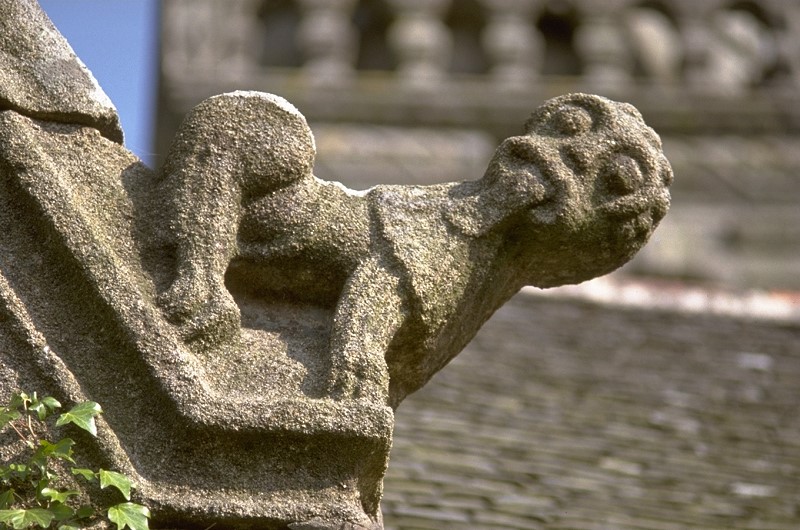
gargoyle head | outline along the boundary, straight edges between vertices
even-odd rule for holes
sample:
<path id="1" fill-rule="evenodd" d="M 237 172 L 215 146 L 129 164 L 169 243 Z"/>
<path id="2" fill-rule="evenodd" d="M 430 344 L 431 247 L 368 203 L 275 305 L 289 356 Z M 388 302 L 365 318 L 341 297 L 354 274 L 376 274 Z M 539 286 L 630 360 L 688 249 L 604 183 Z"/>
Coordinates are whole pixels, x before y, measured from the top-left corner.
<path id="1" fill-rule="evenodd" d="M 628 261 L 645 243 L 670 206 L 668 187 L 673 180 L 672 170 L 662 151 L 661 141 L 655 132 L 645 124 L 640 114 L 633 106 L 586 94 L 571 94 L 549 100 L 535 111 L 525 125 L 525 134 L 507 139 L 500 145 L 484 178 L 488 186 L 512 197 L 519 192 L 527 193 L 533 201 L 519 213 L 508 233 L 525 247 L 524 258 L 529 264 L 528 283 L 542 288 L 579 282 L 610 272 Z"/>

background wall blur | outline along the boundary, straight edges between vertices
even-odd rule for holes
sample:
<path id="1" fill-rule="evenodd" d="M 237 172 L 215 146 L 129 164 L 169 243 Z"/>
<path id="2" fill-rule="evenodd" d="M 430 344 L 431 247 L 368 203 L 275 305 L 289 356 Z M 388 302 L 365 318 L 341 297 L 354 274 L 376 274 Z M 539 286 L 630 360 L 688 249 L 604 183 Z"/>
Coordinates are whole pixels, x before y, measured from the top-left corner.
<path id="1" fill-rule="evenodd" d="M 634 103 L 662 137 L 676 173 L 673 208 L 652 242 L 623 273 L 769 289 L 800 289 L 800 152 L 798 138 L 800 131 L 800 2 L 793 0 L 728 1 L 718 0 L 332 0 L 163 0 L 161 72 L 156 153 L 164 153 L 184 113 L 207 96 L 239 88 L 274 92 L 290 100 L 307 116 L 317 137 L 319 154 L 316 175 L 361 189 L 377 183 L 426 183 L 479 178 L 496 144 L 505 137 L 519 133 L 526 116 L 546 98 L 572 91 L 587 91 Z"/>

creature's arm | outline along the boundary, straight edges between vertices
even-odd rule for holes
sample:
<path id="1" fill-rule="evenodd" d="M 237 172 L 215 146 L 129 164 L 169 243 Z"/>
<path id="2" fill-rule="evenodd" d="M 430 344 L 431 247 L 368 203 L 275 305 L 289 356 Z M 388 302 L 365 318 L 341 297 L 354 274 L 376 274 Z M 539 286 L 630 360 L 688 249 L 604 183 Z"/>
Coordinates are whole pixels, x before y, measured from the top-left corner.
<path id="1" fill-rule="evenodd" d="M 358 266 L 345 285 L 335 313 L 330 340 L 331 366 L 328 387 L 331 396 L 336 399 L 353 398 L 364 399 L 385 404 L 388 399 L 389 377 L 385 357 L 389 344 L 404 320 L 405 314 L 400 287 L 400 277 L 381 262 L 380 258 L 372 256 Z"/>

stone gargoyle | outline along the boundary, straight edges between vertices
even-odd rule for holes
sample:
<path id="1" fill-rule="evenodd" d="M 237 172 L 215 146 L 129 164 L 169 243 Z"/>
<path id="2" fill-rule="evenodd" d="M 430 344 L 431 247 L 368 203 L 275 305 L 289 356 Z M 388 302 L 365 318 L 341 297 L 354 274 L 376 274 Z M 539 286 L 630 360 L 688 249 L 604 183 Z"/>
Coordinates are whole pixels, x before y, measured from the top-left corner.
<path id="1" fill-rule="evenodd" d="M 52 395 L 66 405 L 91 399 L 103 405 L 96 438 L 80 439 L 79 465 L 124 471 L 138 483 L 134 500 L 151 507 L 153 528 L 257 528 L 281 530 L 381 529 L 380 500 L 394 423 L 393 409 L 457 354 L 498 307 L 524 285 L 547 287 L 578 282 L 609 272 L 632 258 L 667 211 L 672 174 L 657 137 L 632 106 L 578 93 L 549 100 L 526 121 L 523 134 L 502 141 L 480 180 L 428 186 L 379 186 L 360 193 L 314 177 L 315 142 L 303 116 L 284 99 L 263 93 L 236 92 L 210 98 L 189 112 L 161 169 L 153 172 L 123 146 L 115 108 L 34 0 L 0 0 L 0 262 L 0 399 L 21 388 Z M 0 432 L 0 461 L 7 460 L 17 447 Z"/>
<path id="2" fill-rule="evenodd" d="M 334 399 L 357 398 L 397 406 L 404 397 L 422 386 L 464 347 L 490 315 L 523 286 L 549 287 L 582 281 L 610 272 L 629 260 L 647 239 L 668 208 L 671 169 L 661 150 L 660 140 L 633 106 L 582 93 L 551 99 L 528 119 L 524 134 L 507 139 L 499 146 L 481 180 L 428 186 L 377 186 L 361 193 L 314 177 L 315 140 L 304 118 L 291 104 L 277 96 L 254 92 L 236 92 L 210 98 L 193 109 L 182 124 L 160 175 L 159 194 L 170 199 L 165 208 L 177 248 L 177 276 L 160 300 L 169 318 L 184 328 L 187 339 L 234 340 L 240 327 L 239 309 L 225 283 L 262 297 L 302 301 L 333 308 L 328 351 L 331 361 L 324 388 Z"/>

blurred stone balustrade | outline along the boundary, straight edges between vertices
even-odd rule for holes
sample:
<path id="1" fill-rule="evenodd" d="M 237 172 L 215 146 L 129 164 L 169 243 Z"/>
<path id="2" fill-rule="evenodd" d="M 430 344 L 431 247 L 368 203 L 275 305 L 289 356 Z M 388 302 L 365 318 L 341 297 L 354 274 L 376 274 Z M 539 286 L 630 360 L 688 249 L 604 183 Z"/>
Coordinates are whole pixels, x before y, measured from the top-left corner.
<path id="1" fill-rule="evenodd" d="M 633 103 L 661 135 L 675 170 L 674 207 L 652 244 L 625 271 L 746 287 L 800 288 L 800 207 L 800 142 L 800 0 L 721 1 L 536 0 L 162 0 L 162 73 L 157 150 L 162 156 L 183 114 L 206 96 L 236 89 L 263 90 L 285 96 L 308 117 L 318 135 L 317 175 L 361 189 L 380 182 L 419 183 L 478 178 L 498 140 L 519 132 L 520 120 L 545 99 L 565 92 L 586 91 Z"/>

